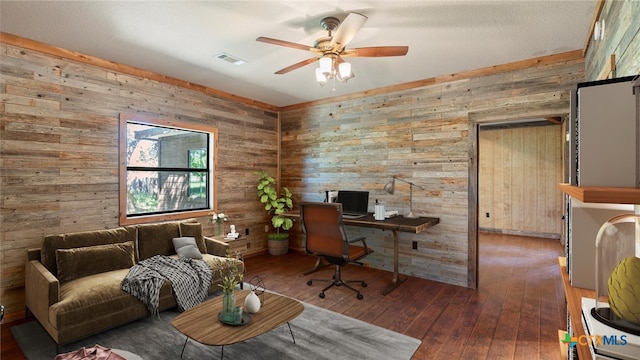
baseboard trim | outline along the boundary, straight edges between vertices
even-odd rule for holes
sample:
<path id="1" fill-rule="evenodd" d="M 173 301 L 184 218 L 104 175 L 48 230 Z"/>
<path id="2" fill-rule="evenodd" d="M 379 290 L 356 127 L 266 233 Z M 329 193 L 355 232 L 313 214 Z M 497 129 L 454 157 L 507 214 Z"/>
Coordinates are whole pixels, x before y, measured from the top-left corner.
<path id="1" fill-rule="evenodd" d="M 560 240 L 560 234 L 552 233 L 526 232 L 528 231 L 513 230 L 505 229 L 489 228 L 479 227 L 479 231 L 483 232 L 498 233 L 502 234 L 522 236 L 542 238 L 556 239 Z"/>

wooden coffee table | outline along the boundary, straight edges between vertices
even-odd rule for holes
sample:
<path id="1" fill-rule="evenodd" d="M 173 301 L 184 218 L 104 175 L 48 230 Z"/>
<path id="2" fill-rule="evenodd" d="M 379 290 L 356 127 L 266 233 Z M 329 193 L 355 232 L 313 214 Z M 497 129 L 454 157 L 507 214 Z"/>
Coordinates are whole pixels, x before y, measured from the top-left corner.
<path id="1" fill-rule="evenodd" d="M 258 313 L 251 314 L 251 320 L 248 324 L 236 326 L 224 324 L 217 319 L 222 307 L 222 296 L 217 296 L 178 315 L 172 322 L 173 326 L 187 337 L 181 353 L 181 358 L 187 343 L 190 338 L 202 344 L 213 346 L 222 346 L 221 359 L 224 355 L 224 346 L 244 341 L 268 332 L 286 323 L 289 327 L 294 343 L 295 339 L 288 323 L 304 311 L 304 305 L 297 300 L 276 294 L 263 292 L 263 303 Z M 245 297 L 250 293 L 247 289 L 235 293 L 236 301 L 238 305 L 244 304 Z"/>

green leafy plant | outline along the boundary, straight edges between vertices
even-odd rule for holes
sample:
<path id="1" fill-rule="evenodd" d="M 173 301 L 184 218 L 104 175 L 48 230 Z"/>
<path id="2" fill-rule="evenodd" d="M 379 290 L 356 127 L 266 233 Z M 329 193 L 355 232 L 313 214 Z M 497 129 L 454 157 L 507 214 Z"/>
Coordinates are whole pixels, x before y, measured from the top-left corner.
<path id="1" fill-rule="evenodd" d="M 265 210 L 269 214 L 273 214 L 271 221 L 273 226 L 278 234 L 280 229 L 285 230 L 289 230 L 293 225 L 293 221 L 291 218 L 280 216 L 285 212 L 293 209 L 293 205 L 292 194 L 287 187 L 282 187 L 280 192 L 277 191 L 276 180 L 265 171 L 260 172 L 258 172 L 257 195 Z"/>
<path id="2" fill-rule="evenodd" d="M 224 260 L 220 258 L 215 258 L 214 261 L 216 266 L 215 266 L 220 275 L 221 281 L 219 285 L 225 293 L 232 293 L 234 290 L 237 284 L 243 280 L 243 274 L 238 267 L 237 261 L 240 259 L 240 255 L 237 251 L 235 257 L 232 257 L 228 252 L 226 258 L 229 259 L 235 259 L 236 261 L 230 261 Z"/>

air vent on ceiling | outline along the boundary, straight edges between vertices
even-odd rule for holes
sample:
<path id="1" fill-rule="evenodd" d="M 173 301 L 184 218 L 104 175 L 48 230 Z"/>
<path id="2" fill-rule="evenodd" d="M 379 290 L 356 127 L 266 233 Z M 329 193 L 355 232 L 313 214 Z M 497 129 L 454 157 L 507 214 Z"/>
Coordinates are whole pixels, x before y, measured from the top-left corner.
<path id="1" fill-rule="evenodd" d="M 243 60 L 231 55 L 223 52 L 215 56 L 219 59 L 226 61 L 235 65 L 240 65 L 245 63 L 247 62 Z"/>

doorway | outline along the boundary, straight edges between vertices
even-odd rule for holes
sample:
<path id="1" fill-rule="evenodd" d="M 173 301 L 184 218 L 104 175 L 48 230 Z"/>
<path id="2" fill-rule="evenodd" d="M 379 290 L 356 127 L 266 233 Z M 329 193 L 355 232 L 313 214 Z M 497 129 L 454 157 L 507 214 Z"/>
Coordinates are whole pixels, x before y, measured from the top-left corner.
<path id="1" fill-rule="evenodd" d="M 484 231 L 556 239 L 560 239 L 563 196 L 556 185 L 562 181 L 563 162 L 562 126 L 545 121 L 529 121 L 490 125 L 481 125 L 479 133 L 478 182 L 479 230 Z"/>
<path id="2" fill-rule="evenodd" d="M 560 239 L 562 231 L 562 221 L 563 197 L 557 186 L 563 179 L 564 147 L 563 125 L 543 119 L 529 120 L 484 124 L 473 124 L 470 134 L 475 134 L 472 146 L 472 162 L 470 168 L 470 204 L 469 208 L 470 234 L 469 253 L 469 286 L 475 288 L 478 284 L 479 251 L 478 250 L 478 231 L 515 235 Z"/>

